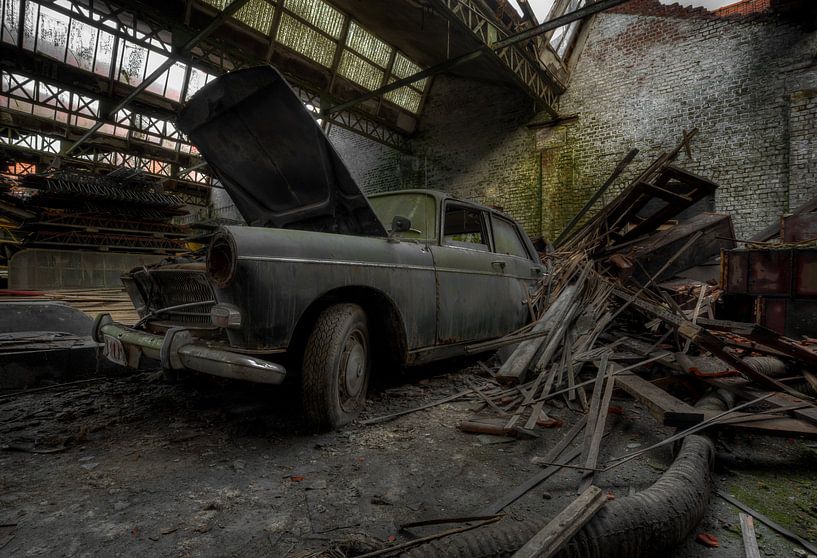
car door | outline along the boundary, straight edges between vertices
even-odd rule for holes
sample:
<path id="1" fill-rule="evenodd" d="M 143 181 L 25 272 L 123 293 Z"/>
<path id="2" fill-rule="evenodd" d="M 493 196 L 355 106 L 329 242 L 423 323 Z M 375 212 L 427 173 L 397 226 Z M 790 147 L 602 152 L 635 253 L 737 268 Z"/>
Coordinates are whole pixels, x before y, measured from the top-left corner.
<path id="1" fill-rule="evenodd" d="M 496 259 L 492 250 L 488 212 L 481 208 L 453 200 L 444 200 L 441 214 L 441 231 L 439 245 L 431 246 L 437 280 L 437 344 L 447 344 L 496 337 L 509 326 L 508 312 L 504 307 L 506 301 L 499 291 L 504 283 L 502 263 Z"/>
<path id="2" fill-rule="evenodd" d="M 530 321 L 530 312 L 528 308 L 527 301 L 535 289 L 543 271 L 542 267 L 528 239 L 517 223 L 495 213 L 491 213 L 492 234 L 494 255 L 495 259 L 503 262 L 503 284 L 502 289 L 509 299 L 506 309 L 509 315 L 506 323 L 510 323 L 509 328 L 505 333 L 517 329 Z"/>

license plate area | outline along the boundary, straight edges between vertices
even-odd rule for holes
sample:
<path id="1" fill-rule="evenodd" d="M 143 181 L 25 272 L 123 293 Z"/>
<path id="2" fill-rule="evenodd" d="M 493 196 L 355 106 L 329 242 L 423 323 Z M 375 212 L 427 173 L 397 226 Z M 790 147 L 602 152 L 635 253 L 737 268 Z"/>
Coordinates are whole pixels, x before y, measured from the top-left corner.
<path id="1" fill-rule="evenodd" d="M 107 359 L 123 366 L 128 366 L 127 353 L 121 341 L 111 336 L 104 335 L 104 353 Z"/>

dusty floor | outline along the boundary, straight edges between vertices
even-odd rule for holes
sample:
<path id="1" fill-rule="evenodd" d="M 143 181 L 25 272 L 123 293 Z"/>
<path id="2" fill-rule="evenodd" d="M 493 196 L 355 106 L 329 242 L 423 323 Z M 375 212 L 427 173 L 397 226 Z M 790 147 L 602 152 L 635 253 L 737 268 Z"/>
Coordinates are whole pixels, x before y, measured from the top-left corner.
<path id="1" fill-rule="evenodd" d="M 409 521 L 472 514 L 540 469 L 529 460 L 546 452 L 568 428 L 547 429 L 539 439 L 504 442 L 461 432 L 455 427 L 476 404 L 456 401 L 373 426 L 353 425 L 339 432 L 313 435 L 301 425 L 295 387 L 266 387 L 197 376 L 176 384 L 147 380 L 145 374 L 0 399 L 0 556 L 287 556 L 322 547 L 360 532 L 380 540 L 407 540 L 398 525 Z M 814 443 L 789 440 L 749 439 L 745 437 L 720 439 L 716 487 L 733 493 L 809 540 L 817 538 L 817 454 Z M 415 407 L 465 389 L 473 369 L 460 362 L 419 370 L 375 388 L 365 414 L 370 417 Z M 609 417 L 614 434 L 603 444 L 601 461 L 649 445 L 667 435 L 639 405 L 617 393 L 614 402 L 623 412 Z M 743 557 L 737 510 L 716 497 L 698 531 L 718 536 L 722 547 L 709 550 L 690 539 L 673 556 Z M 579 472 L 564 469 L 506 510 L 515 518 L 534 513 L 551 517 L 574 498 Z M 670 451 L 664 447 L 597 478 L 597 484 L 620 496 L 650 485 L 671 462 Z M 763 556 L 796 556 L 794 547 L 761 525 L 757 527 Z M 567 408 L 551 413 L 570 424 L 578 417 Z"/>

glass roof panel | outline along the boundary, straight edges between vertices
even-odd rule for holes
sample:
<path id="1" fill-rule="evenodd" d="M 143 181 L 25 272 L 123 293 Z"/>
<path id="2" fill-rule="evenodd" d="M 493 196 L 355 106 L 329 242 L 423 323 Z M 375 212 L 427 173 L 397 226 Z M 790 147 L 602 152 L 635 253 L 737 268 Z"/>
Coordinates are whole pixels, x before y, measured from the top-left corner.
<path id="1" fill-rule="evenodd" d="M 254 29 L 265 35 L 269 35 L 274 14 L 274 6 L 265 0 L 251 0 L 237 12 L 236 19 Z"/>
<path id="2" fill-rule="evenodd" d="M 39 9 L 39 5 L 30 1 L 25 3 L 24 25 L 23 32 L 23 47 L 29 50 L 34 50 L 36 31 L 36 25 Z"/>
<path id="3" fill-rule="evenodd" d="M 400 52 L 397 52 L 395 59 L 394 65 L 391 73 L 398 78 L 406 78 L 419 72 L 423 69 Z M 421 91 L 425 88 L 428 80 L 426 78 L 413 83 L 411 87 Z"/>
<path id="4" fill-rule="evenodd" d="M 388 44 L 379 39 L 352 20 L 349 30 L 346 44 L 358 53 L 383 68 L 387 66 L 393 50 Z"/>
<path id="5" fill-rule="evenodd" d="M 213 76 L 204 71 L 194 67 L 191 67 L 190 76 L 187 85 L 185 100 L 186 101 L 190 98 L 210 80 Z"/>
<path id="6" fill-rule="evenodd" d="M 43 54 L 62 61 L 64 60 L 66 50 L 68 35 L 68 25 L 70 18 L 51 9 L 45 6 L 40 6 L 38 24 L 36 47 L 36 52 Z"/>
<path id="7" fill-rule="evenodd" d="M 270 33 L 274 12 L 274 7 L 270 0 L 249 0 L 233 17 L 239 21 L 265 35 Z M 224 10 L 231 2 L 231 0 L 203 0 L 203 2 L 220 10 Z"/>
<path id="8" fill-rule="evenodd" d="M 71 26 L 68 41 L 68 49 L 66 58 L 66 62 L 71 65 L 78 67 L 87 71 L 93 71 L 94 63 L 94 55 L 96 47 L 98 32 L 97 28 L 79 21 L 73 20 Z"/>
<path id="9" fill-rule="evenodd" d="M 283 13 L 281 19 L 277 33 L 276 40 L 282 44 L 326 67 L 331 66 L 337 46 L 335 42 L 309 27 L 288 14 Z"/>
<path id="10" fill-rule="evenodd" d="M 122 41 L 120 56 L 118 63 L 117 80 L 132 86 L 137 86 L 142 82 L 145 76 L 145 69 L 147 61 L 147 49 L 128 41 Z"/>
<path id="11" fill-rule="evenodd" d="M 145 77 L 149 76 L 167 61 L 168 57 L 159 53 L 151 51 L 148 54 L 147 62 L 145 72 Z M 147 91 L 163 96 L 167 82 L 168 76 L 168 71 L 165 71 L 152 83 L 147 87 Z"/>
<path id="12" fill-rule="evenodd" d="M 96 57 L 93 70 L 96 74 L 109 77 L 112 64 L 113 51 L 116 38 L 110 33 L 104 30 L 100 30 L 98 38 L 96 53 Z"/>
<path id="13" fill-rule="evenodd" d="M 286 9 L 300 17 L 317 28 L 323 31 L 336 39 L 340 38 L 343 26 L 344 16 L 341 12 L 335 9 L 322 0 L 286 0 L 284 5 Z"/>
<path id="14" fill-rule="evenodd" d="M 181 97 L 181 93 L 184 82 L 187 67 L 184 63 L 177 62 L 168 70 L 167 88 L 165 92 L 165 96 L 170 99 L 175 101 L 179 101 Z"/>
<path id="15" fill-rule="evenodd" d="M 2 0 L 2 29 L 0 29 L 0 40 L 7 43 L 15 44 L 17 43 L 20 13 L 20 0 Z"/>
<path id="16" fill-rule="evenodd" d="M 411 112 L 416 113 L 419 109 L 422 96 L 418 91 L 410 87 L 401 87 L 401 88 L 388 92 L 384 96 L 385 99 Z"/>
<path id="17" fill-rule="evenodd" d="M 345 50 L 342 54 L 338 70 L 339 74 L 364 87 L 371 90 L 377 89 L 383 82 L 384 72 L 371 63 L 349 51 Z"/>

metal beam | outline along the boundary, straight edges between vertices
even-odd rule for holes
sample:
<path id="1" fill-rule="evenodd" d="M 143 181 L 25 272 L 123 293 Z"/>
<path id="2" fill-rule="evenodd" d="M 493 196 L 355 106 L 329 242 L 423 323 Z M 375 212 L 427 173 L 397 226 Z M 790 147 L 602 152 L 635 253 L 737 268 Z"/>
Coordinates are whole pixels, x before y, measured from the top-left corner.
<path id="1" fill-rule="evenodd" d="M 201 41 L 208 36 L 225 21 L 246 4 L 250 0 L 233 0 L 227 7 L 204 28 L 182 46 L 179 51 L 170 56 L 111 110 L 105 117 L 109 117 L 124 108 L 143 91 L 148 87 L 166 71 L 178 61 L 179 57 L 187 53 Z M 104 118 L 100 118 L 96 124 L 66 150 L 62 155 L 68 155 L 100 129 L 105 123 Z"/>
<path id="2" fill-rule="evenodd" d="M 556 28 L 566 25 L 594 14 L 629 1 L 630 0 L 601 0 L 574 11 L 555 18 L 533 28 L 508 37 L 504 39 L 433 66 L 375 90 L 366 93 L 354 99 L 326 109 L 323 114 L 328 115 L 338 111 L 348 109 L 364 101 L 384 94 L 423 79 L 449 70 L 478 58 L 489 51 L 497 52 L 521 42 L 533 38 Z M 555 115 L 555 111 L 549 109 L 551 113 Z"/>
<path id="3" fill-rule="evenodd" d="M 322 114 L 327 115 L 348 109 L 368 99 L 381 96 L 389 92 L 434 75 L 448 70 L 470 61 L 477 59 L 488 51 L 487 46 L 446 61 L 440 64 L 433 66 L 407 77 L 396 81 L 375 90 L 366 93 L 354 99 L 334 106 L 322 111 Z"/>
<path id="4" fill-rule="evenodd" d="M 496 51 L 513 45 L 540 35 L 554 29 L 571 23 L 575 21 L 630 1 L 631 0 L 599 0 L 572 12 L 568 13 L 547 21 L 533 28 L 510 36 L 500 41 L 498 41 L 490 45 L 492 49 Z"/>

